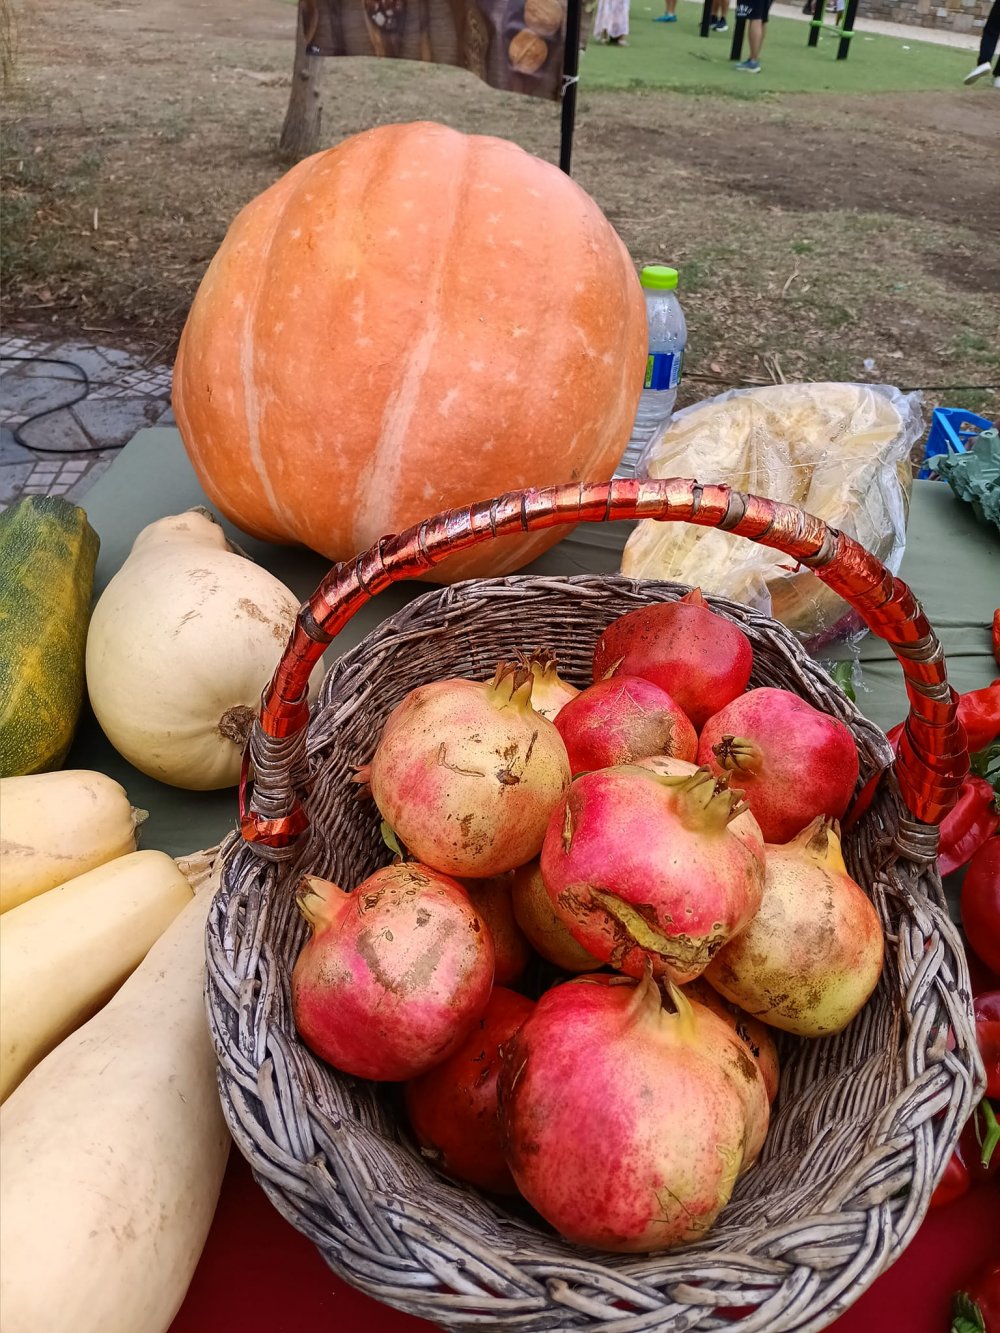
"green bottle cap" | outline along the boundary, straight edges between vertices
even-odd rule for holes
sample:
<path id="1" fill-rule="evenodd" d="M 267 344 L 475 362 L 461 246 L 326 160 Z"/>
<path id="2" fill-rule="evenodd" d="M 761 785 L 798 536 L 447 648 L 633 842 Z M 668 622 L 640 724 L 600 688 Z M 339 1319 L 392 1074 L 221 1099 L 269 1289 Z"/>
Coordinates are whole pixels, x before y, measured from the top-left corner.
<path id="1" fill-rule="evenodd" d="M 678 271 L 671 267 L 656 265 L 643 267 L 640 276 L 640 283 L 643 288 L 658 290 L 672 290 L 678 287 Z"/>

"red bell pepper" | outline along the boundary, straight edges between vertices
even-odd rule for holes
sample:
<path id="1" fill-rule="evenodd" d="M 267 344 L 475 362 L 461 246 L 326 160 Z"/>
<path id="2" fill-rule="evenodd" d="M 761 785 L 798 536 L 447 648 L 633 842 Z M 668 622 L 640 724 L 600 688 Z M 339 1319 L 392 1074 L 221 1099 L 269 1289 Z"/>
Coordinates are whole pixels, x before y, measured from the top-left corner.
<path id="1" fill-rule="evenodd" d="M 992 629 L 992 643 L 994 658 L 1000 666 L 1000 609 L 997 609 L 994 613 Z"/>
<path id="2" fill-rule="evenodd" d="M 1000 1333 L 1000 1256 L 977 1275 L 964 1291 L 957 1292 L 954 1299 L 951 1333 Z"/>
<path id="3" fill-rule="evenodd" d="M 986 1097 L 1000 1100 L 1000 991 L 992 991 L 975 997 L 973 1003 L 977 1043 L 986 1070 Z"/>
<path id="4" fill-rule="evenodd" d="M 960 1142 L 953 1153 L 931 1197 L 929 1207 L 934 1208 L 943 1206 L 964 1195 L 970 1189 L 971 1179 L 969 1171 L 964 1160 L 963 1149 Z"/>
<path id="5" fill-rule="evenodd" d="M 958 702 L 958 717 L 966 732 L 969 752 L 973 754 L 988 746 L 1000 736 L 1000 677 L 988 686 L 960 695 Z"/>
<path id="6" fill-rule="evenodd" d="M 941 823 L 938 859 L 938 866 L 942 875 L 948 875 L 967 863 L 978 849 L 1000 829 L 1000 812 L 997 795 L 990 783 L 979 777 L 970 774 L 962 784 L 957 802 Z"/>
<path id="7" fill-rule="evenodd" d="M 958 717 L 965 731 L 970 755 L 976 755 L 1000 739 L 1000 677 L 988 686 L 959 696 L 958 701 Z M 869 781 L 856 798 L 844 822 L 844 829 L 848 831 L 869 807 L 878 781 L 877 777 Z M 886 733 L 894 754 L 898 752 L 899 741 L 904 729 L 904 723 L 898 723 Z M 971 840 L 965 860 L 989 834 L 984 832 L 976 842 Z M 971 794 L 963 788 L 959 800 L 964 798 L 968 806 L 974 805 Z M 941 874 L 951 873 L 941 865 Z M 942 845 L 946 844 L 942 824 Z M 956 863 L 952 869 L 964 864 L 964 860 Z M 985 772 L 985 763 L 978 772 Z M 956 822 L 955 828 L 960 830 L 960 823 Z"/>
<path id="8" fill-rule="evenodd" d="M 971 856 L 961 892 L 961 916 L 966 938 L 971 948 L 993 972 L 1000 973 L 1000 837 L 991 837 Z M 990 1095 L 1000 1096 L 1000 1091 Z"/>

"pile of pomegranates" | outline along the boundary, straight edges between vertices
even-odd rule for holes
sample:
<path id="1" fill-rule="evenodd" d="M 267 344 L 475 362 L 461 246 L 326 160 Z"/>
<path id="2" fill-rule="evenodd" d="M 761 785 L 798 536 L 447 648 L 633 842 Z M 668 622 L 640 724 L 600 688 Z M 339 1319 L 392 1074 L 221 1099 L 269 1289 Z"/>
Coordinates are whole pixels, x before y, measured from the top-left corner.
<path id="1" fill-rule="evenodd" d="M 313 1052 L 348 1075 L 403 1083 L 405 1106 L 421 1152 L 447 1174 L 499 1195 L 519 1192 L 562 1236 L 587 1246 L 642 1253 L 703 1236 L 762 1149 L 780 1076 L 772 1027 L 809 1038 L 840 1032 L 864 1006 L 882 974 L 884 940 L 878 915 L 840 856 L 839 825 L 859 780 L 857 747 L 847 726 L 782 688 L 748 688 L 753 664 L 751 641 L 694 591 L 676 602 L 647 605 L 612 622 L 596 644 L 592 685 L 580 691 L 561 679 L 549 651 L 500 664 L 490 683 L 448 678 L 415 688 L 389 716 L 372 759 L 357 776 L 370 790 L 397 859 L 348 892 L 310 875 L 299 885 L 298 902 L 312 930 L 291 975 L 297 1031 Z"/>

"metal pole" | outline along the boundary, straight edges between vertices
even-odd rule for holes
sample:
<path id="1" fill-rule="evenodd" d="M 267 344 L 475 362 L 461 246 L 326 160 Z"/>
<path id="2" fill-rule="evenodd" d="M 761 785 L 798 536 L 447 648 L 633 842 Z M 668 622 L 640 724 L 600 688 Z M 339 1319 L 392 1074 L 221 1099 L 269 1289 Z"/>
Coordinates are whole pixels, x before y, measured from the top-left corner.
<path id="1" fill-rule="evenodd" d="M 582 9 L 582 0 L 568 0 L 564 53 L 560 150 L 559 167 L 565 174 L 571 175 L 571 165 L 576 106 Z"/>
<path id="2" fill-rule="evenodd" d="M 730 61 L 737 61 L 741 60 L 745 28 L 747 20 L 737 13 L 730 53 Z"/>
<path id="3" fill-rule="evenodd" d="M 842 35 L 838 47 L 837 60 L 846 60 L 849 53 L 858 3 L 858 0 L 848 0 L 842 26 Z"/>
<path id="4" fill-rule="evenodd" d="M 704 0 L 700 28 L 700 37 L 707 38 L 710 34 L 710 29 L 712 5 L 712 0 Z"/>
<path id="5" fill-rule="evenodd" d="M 823 25 L 823 20 L 824 0 L 815 0 L 814 14 L 810 24 L 810 30 L 808 40 L 808 47 L 817 47 L 821 29 Z"/>

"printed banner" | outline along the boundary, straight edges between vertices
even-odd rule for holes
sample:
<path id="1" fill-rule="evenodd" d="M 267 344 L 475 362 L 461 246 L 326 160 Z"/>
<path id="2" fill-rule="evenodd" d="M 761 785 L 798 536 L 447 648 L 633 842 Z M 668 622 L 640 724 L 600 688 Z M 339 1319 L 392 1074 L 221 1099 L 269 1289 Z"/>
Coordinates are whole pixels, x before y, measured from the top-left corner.
<path id="1" fill-rule="evenodd" d="M 558 100 L 561 90 L 565 38 L 566 0 L 300 0 L 309 53 L 332 56 L 379 56 L 454 65 L 466 68 L 495 88 Z"/>

